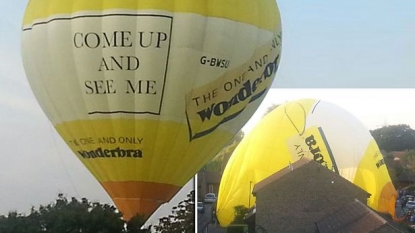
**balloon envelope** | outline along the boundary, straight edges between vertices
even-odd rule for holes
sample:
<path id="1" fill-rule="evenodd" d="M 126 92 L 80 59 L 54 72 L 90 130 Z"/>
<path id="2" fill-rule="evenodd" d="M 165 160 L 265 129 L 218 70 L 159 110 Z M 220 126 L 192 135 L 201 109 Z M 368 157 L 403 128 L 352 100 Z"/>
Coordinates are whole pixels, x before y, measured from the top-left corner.
<path id="1" fill-rule="evenodd" d="M 30 0 L 23 20 L 22 53 L 25 70 L 32 89 L 41 106 L 64 140 L 107 191 L 127 219 L 139 212 L 147 217 L 161 204 L 167 201 L 208 161 L 225 145 L 253 114 L 270 87 L 278 67 L 281 44 L 281 28 L 278 8 L 274 0 L 205 0 L 201 1 L 185 0 L 101 0 L 97 1 L 65 0 Z"/>
<path id="2" fill-rule="evenodd" d="M 240 205 L 250 207 L 255 204 L 255 198 L 251 193 L 255 184 L 278 171 L 303 158 L 310 158 L 320 163 L 371 194 L 367 202 L 368 206 L 380 212 L 389 213 L 394 217 L 395 209 L 395 202 L 397 193 L 392 183 L 381 153 L 376 143 L 370 133 L 360 121 L 342 108 L 328 102 L 311 99 L 302 99 L 295 101 L 291 101 L 279 106 L 265 116 L 253 130 L 242 140 L 233 153 L 224 171 L 220 185 L 217 207 L 217 215 L 221 225 L 226 226 L 232 222 L 234 217 L 234 207 Z"/>

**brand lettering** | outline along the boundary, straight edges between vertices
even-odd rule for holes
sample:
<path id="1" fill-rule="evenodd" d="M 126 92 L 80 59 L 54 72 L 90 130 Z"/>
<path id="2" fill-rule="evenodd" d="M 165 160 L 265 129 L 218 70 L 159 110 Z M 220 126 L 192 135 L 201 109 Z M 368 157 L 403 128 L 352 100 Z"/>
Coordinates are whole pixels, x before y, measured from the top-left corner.
<path id="1" fill-rule="evenodd" d="M 321 164 L 328 163 L 324 160 L 324 156 L 319 152 L 321 152 L 319 147 L 314 147 L 317 145 L 317 141 L 315 139 L 313 134 L 305 139 L 305 142 L 308 147 L 310 151 L 313 155 L 315 161 Z"/>
<path id="2" fill-rule="evenodd" d="M 119 147 L 118 147 L 114 149 L 106 149 L 98 148 L 94 150 L 88 151 L 83 150 L 78 152 L 84 159 L 105 158 L 142 158 L 142 151 L 138 149 L 123 149 Z"/>
<path id="3" fill-rule="evenodd" d="M 212 114 L 216 116 L 221 116 L 225 114 L 232 107 L 238 104 L 242 101 L 244 101 L 254 95 L 257 89 L 258 85 L 271 76 L 276 72 L 277 68 L 277 63 L 279 56 L 277 56 L 274 61 L 268 64 L 265 68 L 261 76 L 257 78 L 252 82 L 250 80 L 246 81 L 236 94 L 229 100 L 211 104 L 210 106 L 206 108 L 201 111 L 197 112 L 203 122 L 206 120 L 210 120 Z M 250 102 L 256 99 L 250 99 Z"/>
<path id="4" fill-rule="evenodd" d="M 385 163 L 384 159 L 379 160 L 376 164 L 376 167 L 379 168 L 383 165 L 385 165 Z"/>

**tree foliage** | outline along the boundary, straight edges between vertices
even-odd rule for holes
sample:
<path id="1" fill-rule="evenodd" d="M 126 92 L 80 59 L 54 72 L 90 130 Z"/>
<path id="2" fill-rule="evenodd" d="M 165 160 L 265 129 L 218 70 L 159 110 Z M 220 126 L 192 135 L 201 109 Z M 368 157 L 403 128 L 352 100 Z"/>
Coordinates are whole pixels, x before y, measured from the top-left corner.
<path id="1" fill-rule="evenodd" d="M 400 187 L 402 183 L 413 182 L 415 181 L 415 130 L 411 129 L 410 126 L 403 124 L 395 125 L 386 126 L 370 131 L 381 151 L 388 169 L 388 171 L 392 181 L 396 187 Z M 395 157 L 396 152 L 400 152 L 401 156 Z"/>
<path id="2" fill-rule="evenodd" d="M 164 233 L 193 233 L 195 230 L 195 223 L 194 225 L 195 217 L 194 219 L 195 213 L 194 211 L 195 207 L 194 201 L 195 199 L 195 194 L 193 190 L 191 193 L 187 195 L 187 199 L 181 202 L 175 207 L 173 207 L 172 214 L 159 220 L 159 225 L 154 227 L 157 232 Z"/>
<path id="3" fill-rule="evenodd" d="M 415 130 L 411 129 L 409 125 L 402 124 L 398 125 L 394 125 L 386 126 L 370 131 L 373 137 L 377 143 L 380 149 L 387 152 L 396 151 L 401 151 L 415 149 Z"/>
<path id="4" fill-rule="evenodd" d="M 40 232 L 53 233 L 64 232 L 73 233 L 77 232 L 88 233 L 114 233 L 123 232 L 124 222 L 121 218 L 122 214 L 117 212 L 115 207 L 107 204 L 91 203 L 85 197 L 80 201 L 73 197 L 70 201 L 64 195 L 60 194 L 54 203 L 44 206 L 40 206 L 38 210 L 34 208 L 31 209 L 31 213 L 27 215 L 19 214 L 15 212 L 11 212 L 7 217 L 3 216 L 0 217 L 0 232 L 5 233 L 36 233 Z"/>
<path id="5" fill-rule="evenodd" d="M 232 222 L 232 224 L 244 224 L 245 222 L 245 218 L 249 212 L 249 208 L 243 205 L 239 205 L 234 207 L 234 218 Z"/>
<path id="6" fill-rule="evenodd" d="M 38 209 L 32 208 L 29 214 L 19 214 L 16 212 L 11 212 L 6 216 L 0 215 L 0 232 L 3 233 L 98 233 L 150 233 L 151 229 L 155 229 L 159 232 L 180 233 L 194 232 L 194 190 L 187 197 L 187 199 L 183 201 L 177 206 L 173 208 L 173 214 L 168 217 L 160 218 L 160 226 L 151 226 L 148 228 L 143 228 L 145 221 L 141 216 L 135 216 L 127 222 L 122 219 L 122 213 L 118 212 L 115 206 L 107 204 L 101 204 L 97 202 L 91 202 L 84 198 L 80 200 L 73 197 L 69 200 L 63 194 L 59 194 L 57 199 L 53 203 L 46 205 L 41 205 Z"/>
<path id="7" fill-rule="evenodd" d="M 242 140 L 244 136 L 243 130 L 239 130 L 235 135 L 229 142 L 215 157 L 215 158 L 208 162 L 208 163 L 201 169 L 205 171 L 216 172 L 222 172 L 224 169 L 230 157 L 237 146 Z"/>

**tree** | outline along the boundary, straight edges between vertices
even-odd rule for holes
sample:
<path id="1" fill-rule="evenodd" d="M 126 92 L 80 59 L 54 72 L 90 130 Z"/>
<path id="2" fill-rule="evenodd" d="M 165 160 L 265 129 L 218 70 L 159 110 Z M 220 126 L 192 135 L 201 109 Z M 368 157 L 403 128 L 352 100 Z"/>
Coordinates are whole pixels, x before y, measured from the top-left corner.
<path id="1" fill-rule="evenodd" d="M 234 207 L 234 215 L 235 213 L 234 220 L 233 219 L 232 224 L 241 224 L 245 223 L 245 218 L 249 212 L 249 208 L 248 208 L 243 205 L 239 205 Z"/>
<path id="2" fill-rule="evenodd" d="M 0 232 L 5 233 L 38 233 L 42 232 L 42 229 L 40 225 L 35 223 L 36 222 L 31 222 L 34 220 L 35 216 L 28 218 L 26 216 L 19 214 L 16 212 L 9 212 L 8 216 L 0 216 Z"/>
<path id="3" fill-rule="evenodd" d="M 217 155 L 202 168 L 202 170 L 213 172 L 222 172 L 224 169 L 230 157 L 237 146 L 242 140 L 244 136 L 243 130 L 239 130 L 235 135 L 224 147 Z"/>
<path id="4" fill-rule="evenodd" d="M 410 168 L 415 168 L 415 150 L 411 149 L 413 150 L 410 150 L 406 151 L 404 156 L 405 160 L 406 166 Z"/>
<path id="5" fill-rule="evenodd" d="M 25 215 L 11 212 L 6 216 L 0 215 L 0 232 L 3 233 L 98 233 L 150 233 L 152 228 L 161 233 L 193 233 L 195 228 L 194 220 L 194 190 L 191 193 L 187 195 L 187 199 L 179 203 L 178 206 L 173 207 L 172 214 L 159 220 L 160 224 L 157 226 L 143 227 L 145 221 L 143 217 L 136 215 L 127 222 L 122 219 L 122 213 L 118 212 L 115 206 L 107 204 L 101 204 L 97 202 L 91 202 L 84 198 L 80 200 L 73 197 L 69 200 L 62 194 L 59 194 L 57 199 L 52 203 L 44 206 L 42 205 L 36 210 L 33 206 L 29 215 Z"/>
<path id="6" fill-rule="evenodd" d="M 393 151 L 401 151 L 415 149 L 415 131 L 407 125 L 402 124 L 398 125 L 385 126 L 371 131 L 370 132 L 377 143 L 380 149 L 388 152 Z"/>
<path id="7" fill-rule="evenodd" d="M 45 206 L 41 205 L 37 210 L 33 206 L 29 215 L 18 214 L 15 212 L 10 212 L 8 216 L 0 216 L 0 232 L 5 233 L 59 233 L 61 232 L 76 233 L 80 232 L 85 233 L 120 233 L 124 232 L 124 220 L 121 219 L 122 215 L 114 206 L 106 204 L 101 204 L 96 202 L 92 203 L 85 198 L 80 201 L 73 197 L 69 201 L 63 194 L 59 194 L 54 203 Z"/>
<path id="8" fill-rule="evenodd" d="M 148 228 L 142 228 L 142 227 L 145 223 L 143 216 L 137 215 L 135 216 L 134 216 L 127 222 L 126 231 L 128 233 L 150 233 L 151 231 L 152 226 L 151 226 Z"/>
<path id="9" fill-rule="evenodd" d="M 194 225 L 195 217 L 194 219 L 195 214 L 194 210 L 195 206 L 194 204 L 195 196 L 195 192 L 191 190 L 191 193 L 187 195 L 187 199 L 179 203 L 177 206 L 173 207 L 172 214 L 159 220 L 159 225 L 153 227 L 158 233 L 193 233 L 195 230 L 195 223 Z"/>

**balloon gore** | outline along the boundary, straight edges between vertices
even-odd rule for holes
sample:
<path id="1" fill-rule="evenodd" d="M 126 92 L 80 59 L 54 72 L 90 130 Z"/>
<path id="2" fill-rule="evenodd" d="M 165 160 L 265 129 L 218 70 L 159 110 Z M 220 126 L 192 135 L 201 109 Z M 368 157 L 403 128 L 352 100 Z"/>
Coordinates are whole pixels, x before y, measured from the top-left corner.
<path id="1" fill-rule="evenodd" d="M 137 213 L 148 217 L 163 203 L 169 201 L 180 188 L 233 137 L 253 114 L 266 94 L 276 74 L 280 58 L 281 44 L 281 27 L 279 11 L 274 0 L 205 0 L 201 1 L 185 0 L 127 0 L 119 1 L 107 0 L 91 1 L 69 0 L 30 0 L 23 20 L 22 37 L 22 57 L 28 80 L 35 95 L 42 108 L 58 132 L 74 153 L 106 190 L 127 220 Z"/>

